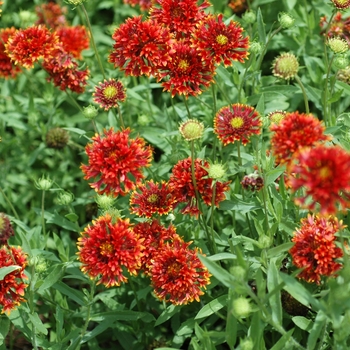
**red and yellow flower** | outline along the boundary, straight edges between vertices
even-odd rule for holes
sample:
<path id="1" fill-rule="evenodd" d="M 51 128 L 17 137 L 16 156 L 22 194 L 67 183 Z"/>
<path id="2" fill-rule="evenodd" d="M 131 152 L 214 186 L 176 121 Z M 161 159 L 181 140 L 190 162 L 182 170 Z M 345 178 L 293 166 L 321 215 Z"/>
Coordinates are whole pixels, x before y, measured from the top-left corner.
<path id="1" fill-rule="evenodd" d="M 141 265 L 142 250 L 144 249 L 142 241 L 134 232 L 128 219 L 120 219 L 112 220 L 111 216 L 107 214 L 92 222 L 92 225 L 88 225 L 82 233 L 77 242 L 78 252 L 78 258 L 82 264 L 80 269 L 92 279 L 97 279 L 97 284 L 103 284 L 107 287 L 119 286 L 122 282 L 127 282 L 128 277 L 123 274 L 123 269 L 126 269 L 131 275 L 136 275 Z"/>
<path id="2" fill-rule="evenodd" d="M 15 78 L 21 71 L 20 67 L 14 64 L 14 63 L 8 55 L 5 50 L 5 46 L 7 43 L 10 37 L 11 37 L 15 34 L 16 30 L 13 26 L 10 28 L 0 29 L 0 77 L 7 79 L 10 78 Z"/>
<path id="3" fill-rule="evenodd" d="M 119 106 L 119 102 L 125 101 L 126 97 L 126 91 L 121 81 L 113 79 L 109 79 L 108 81 L 106 80 L 103 82 L 99 83 L 99 85 L 95 87 L 95 91 L 93 95 L 96 103 L 100 104 L 100 106 L 106 110 Z"/>
<path id="4" fill-rule="evenodd" d="M 295 244 L 289 251 L 292 257 L 293 264 L 298 268 L 304 269 L 298 276 L 308 282 L 313 282 L 319 284 L 322 276 L 332 276 L 342 267 L 341 263 L 335 261 L 343 256 L 343 252 L 341 248 L 337 247 L 335 234 L 345 227 L 336 217 L 324 217 L 309 215 L 308 217 L 301 220 L 301 227 L 294 232 L 294 236 L 292 240 Z"/>
<path id="5" fill-rule="evenodd" d="M 104 131 L 104 136 L 97 135 L 92 138 L 93 142 L 86 145 L 86 150 L 89 160 L 89 164 L 80 166 L 85 175 L 85 179 L 97 178 L 97 181 L 89 185 L 100 194 L 125 195 L 135 189 L 138 184 L 140 184 L 143 178 L 142 169 L 150 166 L 152 159 L 152 148 L 146 145 L 144 138 L 137 137 L 134 139 L 130 138 L 130 129 L 126 129 L 122 131 L 114 131 L 113 128 Z"/>
<path id="6" fill-rule="evenodd" d="M 66 18 L 65 16 L 67 11 L 67 7 L 61 7 L 60 5 L 51 1 L 43 4 L 36 6 L 35 11 L 38 17 L 36 24 L 39 25 L 44 25 L 52 29 L 56 29 L 66 25 Z"/>

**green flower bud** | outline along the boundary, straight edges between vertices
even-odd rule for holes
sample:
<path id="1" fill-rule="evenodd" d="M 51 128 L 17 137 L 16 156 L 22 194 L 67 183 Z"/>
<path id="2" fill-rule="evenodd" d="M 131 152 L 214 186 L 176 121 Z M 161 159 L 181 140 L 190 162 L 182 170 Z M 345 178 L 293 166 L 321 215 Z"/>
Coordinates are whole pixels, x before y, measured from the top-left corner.
<path id="1" fill-rule="evenodd" d="M 261 53 L 263 48 L 261 44 L 261 43 L 254 41 L 250 43 L 250 46 L 249 51 L 254 54 L 257 55 Z"/>
<path id="2" fill-rule="evenodd" d="M 349 63 L 349 61 L 347 57 L 343 55 L 338 55 L 334 58 L 333 63 L 334 67 L 336 67 L 338 69 L 344 69 L 348 67 Z"/>
<path id="3" fill-rule="evenodd" d="M 233 314 L 238 318 L 245 318 L 249 316 L 252 311 L 252 308 L 248 299 L 244 297 L 240 297 L 234 300 L 233 299 L 232 308 Z"/>
<path id="4" fill-rule="evenodd" d="M 246 276 L 246 271 L 242 266 L 238 265 L 230 268 L 230 272 L 236 279 L 240 280 L 244 280 Z"/>
<path id="5" fill-rule="evenodd" d="M 254 12 L 250 11 L 246 11 L 242 16 L 242 19 L 248 24 L 252 24 L 256 22 L 256 14 Z"/>
<path id="6" fill-rule="evenodd" d="M 64 191 L 65 192 L 60 192 L 57 198 L 57 200 L 58 204 L 63 205 L 67 205 L 71 204 L 74 200 L 74 195 L 72 193 Z"/>
<path id="7" fill-rule="evenodd" d="M 143 126 L 148 126 L 152 120 L 149 116 L 143 114 L 143 115 L 138 116 L 138 120 L 137 121 L 138 125 Z"/>
<path id="8" fill-rule="evenodd" d="M 100 208 L 103 210 L 107 210 L 111 208 L 114 204 L 115 198 L 107 195 L 105 194 L 101 195 L 97 195 L 95 199 L 96 202 L 99 208 Z"/>
<path id="9" fill-rule="evenodd" d="M 204 127 L 203 123 L 202 123 L 197 120 L 193 119 L 190 119 L 180 124 L 179 130 L 181 134 L 185 140 L 190 141 L 201 138 L 203 134 L 204 128 Z"/>
<path id="10" fill-rule="evenodd" d="M 53 185 L 53 181 L 48 177 L 46 178 L 43 176 L 44 177 L 40 178 L 36 181 L 35 182 L 36 188 L 40 190 L 45 191 L 49 190 L 52 186 Z"/>
<path id="11" fill-rule="evenodd" d="M 90 120 L 93 120 L 98 114 L 98 110 L 95 106 L 91 105 L 88 106 L 83 108 L 83 113 L 84 117 Z"/>
<path id="12" fill-rule="evenodd" d="M 282 53 L 280 56 L 276 57 L 273 63 L 272 70 L 274 76 L 287 80 L 294 78 L 297 74 L 298 73 L 299 65 L 298 61 L 295 55 L 290 53 Z"/>
<path id="13" fill-rule="evenodd" d="M 243 350 L 253 350 L 254 348 L 254 343 L 252 339 L 250 338 L 246 338 L 240 341 L 240 349 Z"/>
<path id="14" fill-rule="evenodd" d="M 280 14 L 279 12 L 278 19 L 280 24 L 282 28 L 286 29 L 291 28 L 294 24 L 295 20 L 292 16 L 287 13 L 283 12 L 281 12 Z"/>
<path id="15" fill-rule="evenodd" d="M 226 171 L 225 167 L 221 164 L 211 164 L 208 170 L 208 176 L 213 179 L 216 180 L 222 178 L 226 175 Z"/>

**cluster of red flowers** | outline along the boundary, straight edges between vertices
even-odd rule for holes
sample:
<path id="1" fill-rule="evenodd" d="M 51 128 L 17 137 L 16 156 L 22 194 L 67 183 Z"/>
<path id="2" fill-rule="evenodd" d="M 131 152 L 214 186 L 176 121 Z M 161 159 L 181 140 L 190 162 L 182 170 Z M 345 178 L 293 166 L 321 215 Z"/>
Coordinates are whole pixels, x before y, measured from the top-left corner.
<path id="1" fill-rule="evenodd" d="M 298 276 L 308 282 L 315 282 L 319 284 L 322 276 L 332 276 L 343 266 L 335 260 L 343 257 L 343 252 L 341 248 L 337 247 L 335 234 L 345 227 L 336 217 L 322 217 L 309 215 L 308 217 L 301 220 L 301 228 L 297 229 L 292 240 L 296 244 L 289 250 L 293 260 L 293 264 L 298 268 L 303 268 L 303 271 Z"/>
<path id="2" fill-rule="evenodd" d="M 223 193 L 229 189 L 229 182 L 225 182 L 215 181 L 215 193 L 213 190 L 214 180 L 208 176 L 209 163 L 205 160 L 197 159 L 194 160 L 194 180 L 192 174 L 192 158 L 188 158 L 178 162 L 173 168 L 169 181 L 169 188 L 171 189 L 172 193 L 176 200 L 176 204 L 185 203 L 185 207 L 180 211 L 184 214 L 189 214 L 197 217 L 200 213 L 197 201 L 201 199 L 207 205 L 212 205 L 214 195 L 214 203 L 217 207 L 220 202 L 224 200 L 226 195 Z"/>
<path id="3" fill-rule="evenodd" d="M 222 19 L 222 15 L 207 15 L 204 10 L 211 5 L 205 0 L 198 5 L 196 0 L 155 0 L 150 8 L 149 13 L 149 19 L 143 22 L 141 16 L 128 19 L 124 24 L 117 28 L 112 37 L 115 41 L 109 60 L 117 67 L 123 70 L 128 75 L 138 76 L 143 74 L 148 76 L 152 75 L 159 81 L 161 81 L 165 91 L 171 92 L 172 96 L 184 94 L 184 96 L 200 94 L 213 80 L 216 68 L 215 64 L 232 65 L 233 61 L 243 62 L 248 56 L 248 38 L 242 35 L 243 30 L 238 23 L 231 21 L 227 26 Z"/>
<path id="4" fill-rule="evenodd" d="M 89 38 L 85 27 L 81 26 L 68 26 L 65 17 L 65 10 L 57 4 L 51 2 L 37 6 L 36 11 L 38 18 L 36 25 L 23 29 L 14 30 L 13 28 L 1 30 L 0 51 L 0 75 L 6 78 L 11 77 L 15 77 L 20 71 L 19 67 L 32 68 L 36 62 L 42 62 L 42 67 L 49 75 L 48 81 L 53 81 L 54 85 L 63 90 L 69 89 L 80 94 L 84 91 L 87 81 L 89 73 L 88 69 L 79 70 L 77 59 L 81 59 L 81 52 L 89 47 Z"/>
<path id="5" fill-rule="evenodd" d="M 203 294 L 203 290 L 209 282 L 210 274 L 200 261 L 197 254 L 202 252 L 198 249 L 189 249 L 190 242 L 186 243 L 176 233 L 175 227 L 171 226 L 167 228 L 163 226 L 156 220 L 139 223 L 133 227 L 127 219 L 119 219 L 113 220 L 108 214 L 100 217 L 85 229 L 78 241 L 78 257 L 82 264 L 81 270 L 99 283 L 103 284 L 107 287 L 118 286 L 128 280 L 125 271 L 133 275 L 142 271 L 150 277 L 157 297 L 175 304 L 186 304 L 195 300 L 199 301 L 199 296 Z"/>
<path id="6" fill-rule="evenodd" d="M 343 18 L 341 12 L 338 12 L 334 17 L 331 23 L 330 24 L 327 34 L 327 36 L 331 38 L 334 37 L 339 37 L 345 39 L 348 43 L 350 46 L 350 17 Z M 324 32 L 328 25 L 327 18 L 325 17 L 321 17 L 320 21 L 320 25 L 322 30 L 323 30 Z"/>
<path id="7" fill-rule="evenodd" d="M 143 138 L 137 137 L 134 139 L 130 138 L 130 129 L 115 132 L 112 128 L 108 130 L 104 130 L 104 137 L 98 134 L 91 139 L 94 141 L 86 146 L 86 150 L 89 160 L 89 164 L 80 166 L 85 175 L 85 179 L 96 178 L 98 176 L 99 180 L 89 185 L 99 193 L 111 194 L 115 196 L 122 195 L 126 195 L 129 191 L 134 190 L 144 177 L 142 173 L 142 168 L 149 167 L 152 159 L 152 148 L 146 145 Z"/>
<path id="8" fill-rule="evenodd" d="M 2 307 L 2 313 L 10 313 L 12 309 L 16 308 L 16 307 L 26 300 L 23 297 L 25 289 L 28 286 L 22 281 L 28 277 L 24 274 L 24 270 L 27 265 L 27 260 L 26 256 L 20 247 L 10 247 L 4 244 L 0 249 L 0 267 L 2 268 L 12 266 L 19 267 L 5 275 L 3 279 L 0 280 L 0 304 Z"/>

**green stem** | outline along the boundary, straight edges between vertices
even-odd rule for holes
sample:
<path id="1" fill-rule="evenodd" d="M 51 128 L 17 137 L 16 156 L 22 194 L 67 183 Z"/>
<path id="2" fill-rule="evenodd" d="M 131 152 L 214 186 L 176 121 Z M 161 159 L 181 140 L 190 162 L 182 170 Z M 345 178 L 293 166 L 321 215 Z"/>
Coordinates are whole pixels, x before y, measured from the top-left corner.
<path id="1" fill-rule="evenodd" d="M 132 278 L 129 278 L 128 280 L 130 284 L 131 288 L 133 291 L 137 305 L 139 311 L 141 312 L 142 310 L 141 305 L 139 299 L 137 295 L 135 286 L 132 280 Z"/>
<path id="2" fill-rule="evenodd" d="M 104 79 L 106 79 L 106 77 L 102 63 L 97 49 L 93 34 L 91 25 L 88 14 L 83 4 L 80 4 L 80 8 L 81 7 L 84 14 L 88 29 L 89 29 L 90 37 L 94 52 L 97 59 L 98 63 L 99 66 Z"/>
<path id="3" fill-rule="evenodd" d="M 35 264 L 33 264 L 31 268 L 31 280 L 29 288 L 29 298 L 28 296 L 30 313 L 34 316 L 35 312 L 34 294 L 35 290 L 36 279 L 35 268 Z M 36 339 L 36 328 L 34 322 L 32 322 L 32 332 L 31 337 L 33 348 L 34 350 L 38 350 Z"/>
<path id="4" fill-rule="evenodd" d="M 303 96 L 305 105 L 305 110 L 306 114 L 309 114 L 309 106 L 307 94 L 305 89 L 301 81 L 301 80 L 297 74 L 295 77 L 295 78 L 302 91 Z"/>
<path id="5" fill-rule="evenodd" d="M 2 189 L 2 187 L 0 187 L 0 191 L 6 201 L 10 207 L 14 215 L 17 220 L 21 220 L 20 219 L 14 207 L 11 202 Z"/>
<path id="6" fill-rule="evenodd" d="M 117 108 L 119 117 L 120 124 L 123 129 L 125 129 L 125 126 L 121 111 L 119 106 L 119 104 Z"/>
<path id="7" fill-rule="evenodd" d="M 213 184 L 212 192 L 211 211 L 210 223 L 211 239 L 213 243 L 214 241 L 213 247 L 214 249 L 214 253 L 217 253 L 217 248 L 215 243 L 214 228 L 214 218 L 215 206 L 216 188 L 216 183 Z"/>
<path id="8" fill-rule="evenodd" d="M 328 65 L 327 70 L 324 86 L 323 102 L 324 114 L 324 119 L 326 126 L 330 126 L 331 124 L 329 118 L 330 120 L 329 110 L 330 112 L 330 104 L 328 107 L 328 83 L 331 70 L 331 67 L 334 59 L 334 55 L 333 55 Z"/>
<path id="9" fill-rule="evenodd" d="M 42 193 L 41 211 L 41 218 L 43 234 L 44 238 L 46 235 L 45 218 L 44 214 L 45 210 L 44 211 L 45 204 L 44 206 L 45 200 L 45 190 L 43 190 Z"/>
<path id="10" fill-rule="evenodd" d="M 191 119 L 191 114 L 189 109 L 187 100 L 183 94 L 183 98 L 186 109 L 187 110 L 188 118 Z"/>

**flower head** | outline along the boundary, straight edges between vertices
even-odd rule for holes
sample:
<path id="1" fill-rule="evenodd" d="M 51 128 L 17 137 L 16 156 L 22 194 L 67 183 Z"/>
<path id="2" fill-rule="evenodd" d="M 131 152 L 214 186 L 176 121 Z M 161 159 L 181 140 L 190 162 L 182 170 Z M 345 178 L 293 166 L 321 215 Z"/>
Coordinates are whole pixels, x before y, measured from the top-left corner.
<path id="1" fill-rule="evenodd" d="M 140 9 L 143 11 L 147 11 L 151 8 L 152 4 L 152 0 L 124 0 L 122 1 L 126 4 L 129 4 L 134 7 L 135 5 L 139 5 Z"/>
<path id="2" fill-rule="evenodd" d="M 150 166 L 152 158 L 152 148 L 146 145 L 144 139 L 139 137 L 132 139 L 129 136 L 131 131 L 128 129 L 116 132 L 112 129 L 108 130 L 104 130 L 104 136 L 97 135 L 92 138 L 93 142 L 86 146 L 86 150 L 89 160 L 89 164 L 80 166 L 85 175 L 85 179 L 96 178 L 99 180 L 89 185 L 101 194 L 126 195 L 129 191 L 134 190 L 144 177 L 142 173 L 142 168 Z"/>
<path id="3" fill-rule="evenodd" d="M 89 69 L 79 70 L 78 68 L 78 64 L 72 55 L 68 53 L 59 45 L 54 52 L 54 57 L 49 58 L 44 60 L 42 66 L 45 71 L 49 74 L 48 81 L 52 81 L 56 87 L 63 91 L 69 89 L 74 92 L 79 93 L 84 92 L 87 81 L 89 74 Z"/>
<path id="4" fill-rule="evenodd" d="M 244 12 L 248 9 L 248 4 L 247 0 L 230 0 L 229 4 L 228 5 L 233 11 L 234 13 L 238 15 L 243 13 Z"/>
<path id="5" fill-rule="evenodd" d="M 141 258 L 141 268 L 146 275 L 149 275 L 150 271 L 149 270 L 154 255 L 158 254 L 159 250 L 165 243 L 173 238 L 176 233 L 175 227 L 171 225 L 167 228 L 159 223 L 159 221 L 155 219 L 151 221 L 147 222 L 141 222 L 135 225 L 133 228 L 134 233 L 141 239 L 143 240 L 143 244 L 144 248 L 142 251 L 143 255 Z"/>
<path id="6" fill-rule="evenodd" d="M 273 63 L 272 70 L 274 76 L 287 80 L 292 79 L 297 75 L 299 67 L 299 64 L 297 59 L 296 56 L 290 53 L 282 53 L 280 56 L 276 57 Z"/>
<path id="7" fill-rule="evenodd" d="M 268 114 L 268 118 L 271 122 L 275 124 L 279 124 L 284 118 L 288 112 L 282 111 L 276 110 L 278 111 L 271 112 Z"/>
<path id="8" fill-rule="evenodd" d="M 20 67 L 16 65 L 14 65 L 13 61 L 11 59 L 5 51 L 5 46 L 8 42 L 9 38 L 15 34 L 16 30 L 13 26 L 12 28 L 10 28 L 0 29 L 0 78 L 15 78 L 21 71 Z"/>
<path id="9" fill-rule="evenodd" d="M 27 68 L 32 68 L 39 59 L 48 59 L 52 57 L 58 43 L 58 36 L 52 33 L 45 27 L 41 25 L 34 26 L 24 29 L 17 30 L 9 39 L 5 45 L 8 56 L 17 64 Z"/>
<path id="10" fill-rule="evenodd" d="M 284 12 L 280 12 L 278 16 L 278 19 L 280 24 L 282 28 L 286 29 L 290 28 L 294 25 L 295 19 L 289 14 Z"/>
<path id="11" fill-rule="evenodd" d="M 343 39 L 339 37 L 334 37 L 328 39 L 327 43 L 330 48 L 334 53 L 339 54 L 347 52 L 349 49 L 349 45 L 346 40 Z"/>
<path id="12" fill-rule="evenodd" d="M 165 244 L 159 248 L 158 253 L 153 256 L 150 267 L 150 273 L 153 287 L 156 295 L 159 299 L 167 301 L 177 305 L 187 304 L 195 300 L 199 302 L 199 297 L 204 294 L 203 290 L 210 282 L 210 275 L 206 267 L 202 264 L 197 255 L 202 252 L 198 248 L 190 249 L 189 246 L 191 242 L 187 243 L 182 240 L 178 235 L 174 235 L 172 241 Z"/>
<path id="13" fill-rule="evenodd" d="M 213 79 L 215 72 L 215 68 L 213 63 L 207 56 L 206 52 L 202 50 L 198 50 L 187 42 L 183 41 L 176 41 L 171 45 L 171 49 L 169 52 L 170 57 L 165 66 L 160 68 L 160 69 L 157 73 L 158 82 L 165 78 L 167 79 L 161 83 L 165 91 L 170 91 L 173 98 L 176 94 L 186 96 L 190 95 L 195 96 L 202 93 L 203 89 L 209 86 Z"/>
<path id="14" fill-rule="evenodd" d="M 126 97 L 125 89 L 121 81 L 113 79 L 109 79 L 108 81 L 106 80 L 95 87 L 94 100 L 96 103 L 100 104 L 101 108 L 108 110 L 111 108 L 119 106 L 118 102 L 122 102 L 125 101 Z"/>
<path id="15" fill-rule="evenodd" d="M 47 147 L 56 149 L 60 149 L 64 148 L 67 144 L 69 140 L 69 135 L 67 131 L 66 130 L 59 127 L 56 127 L 49 130 L 46 135 L 46 139 L 45 139 Z"/>
<path id="16" fill-rule="evenodd" d="M 338 9 L 344 10 L 345 9 L 350 8 L 350 0 L 331 0 L 334 6 Z"/>
<path id="17" fill-rule="evenodd" d="M 174 33 L 176 38 L 188 37 L 190 33 L 192 33 L 199 21 L 207 16 L 204 10 L 210 6 L 210 3 L 206 0 L 202 1 L 200 5 L 197 4 L 198 0 L 184 0 L 180 1 L 176 0 L 155 0 L 154 4 L 150 10 L 150 18 L 156 21 L 164 26 L 169 27 L 171 32 Z"/>
<path id="18" fill-rule="evenodd" d="M 0 245 L 7 244 L 8 239 L 12 236 L 14 236 L 14 232 L 13 228 L 9 219 L 4 213 L 0 213 Z"/>
<path id="19" fill-rule="evenodd" d="M 306 207 L 311 210 L 315 209 L 317 203 L 319 204 L 321 214 L 333 214 L 337 212 L 337 204 L 343 209 L 349 208 L 350 204 L 350 154 L 348 153 L 339 146 L 326 147 L 325 145 L 318 145 L 313 148 L 303 149 L 294 156 L 294 161 L 289 168 L 289 172 L 297 174 L 297 176 L 290 176 L 291 187 L 294 192 L 303 187 L 305 190 L 305 195 L 296 199 L 296 203 Z"/>
<path id="20" fill-rule="evenodd" d="M 158 68 L 164 66 L 169 59 L 168 48 L 171 38 L 169 30 L 155 21 L 149 20 L 142 22 L 142 16 L 131 18 L 128 19 L 116 29 L 112 37 L 115 41 L 112 52 L 109 56 L 109 61 L 117 67 L 124 71 L 126 75 L 138 76 L 143 75 L 153 75 L 157 72 Z"/>
<path id="21" fill-rule="evenodd" d="M 23 302 L 26 300 L 23 297 L 25 289 L 28 286 L 22 281 L 28 277 L 24 274 L 24 270 L 27 265 L 27 259 L 25 254 L 20 247 L 12 247 L 2 246 L 0 249 L 0 268 L 12 266 L 16 266 L 16 269 L 6 275 L 0 282 L 0 304 L 2 307 L 2 313 L 9 313 Z"/>
<path id="22" fill-rule="evenodd" d="M 253 173 L 248 175 L 246 175 L 244 176 L 241 182 L 241 184 L 243 188 L 251 191 L 256 192 L 260 191 L 263 186 L 264 186 L 264 182 L 263 177 L 262 177 L 256 172 Z"/>
<path id="23" fill-rule="evenodd" d="M 332 276 L 343 266 L 335 260 L 343 256 L 343 251 L 335 245 L 336 237 L 334 234 L 345 227 L 336 217 L 324 217 L 309 215 L 308 217 L 301 220 L 301 227 L 294 232 L 294 236 L 292 240 L 295 244 L 289 251 L 292 257 L 293 263 L 297 268 L 305 268 L 298 276 L 308 282 L 314 282 L 319 284 L 322 276 Z"/>
<path id="24" fill-rule="evenodd" d="M 159 184 L 155 183 L 152 180 L 138 186 L 136 190 L 131 194 L 130 200 L 131 212 L 139 216 L 144 216 L 150 218 L 155 214 L 163 215 L 167 214 L 172 211 L 176 200 L 169 188 L 168 184 L 163 181 Z"/>
<path id="25" fill-rule="evenodd" d="M 235 60 L 236 61 L 244 62 L 248 55 L 249 38 L 242 35 L 243 29 L 237 22 L 231 21 L 227 26 L 222 19 L 222 14 L 216 16 L 212 15 L 207 17 L 202 20 L 194 32 L 193 37 L 194 45 L 202 50 L 208 51 L 213 59 L 217 63 L 223 62 L 225 66 L 231 66 Z"/>
<path id="26" fill-rule="evenodd" d="M 38 17 L 36 24 L 38 25 L 40 24 L 45 25 L 51 29 L 55 29 L 66 25 L 66 20 L 65 15 L 67 11 L 66 7 L 61 7 L 60 5 L 51 1 L 45 4 L 36 5 L 35 11 Z"/>
<path id="27" fill-rule="evenodd" d="M 273 135 L 271 139 L 271 147 L 277 163 L 289 163 L 294 153 L 304 147 L 309 147 L 315 145 L 316 143 L 325 141 L 330 139 L 330 137 L 324 134 L 325 127 L 318 119 L 311 114 L 307 114 L 296 112 L 286 113 L 286 116 L 281 120 L 279 124 L 272 124 L 270 129 L 273 131 Z"/>
<path id="28" fill-rule="evenodd" d="M 98 110 L 95 106 L 91 105 L 90 105 L 83 108 L 83 113 L 84 117 L 90 120 L 93 120 L 98 114 Z"/>
<path id="29" fill-rule="evenodd" d="M 133 231 L 128 219 L 118 219 L 114 223 L 110 215 L 100 217 L 85 228 L 77 242 L 78 252 L 78 258 L 82 264 L 81 270 L 91 278 L 98 278 L 97 284 L 101 283 L 108 287 L 118 286 L 123 282 L 127 282 L 127 277 L 123 273 L 123 267 L 131 274 L 136 275 L 140 267 L 143 246 L 141 241 Z"/>
<path id="30" fill-rule="evenodd" d="M 225 146 L 230 143 L 234 143 L 236 141 L 241 141 L 244 146 L 249 142 L 249 138 L 254 134 L 260 134 L 262 124 L 261 119 L 257 111 L 253 107 L 237 103 L 221 108 L 216 114 L 214 121 L 214 131 Z"/>
<path id="31" fill-rule="evenodd" d="M 172 174 L 169 180 L 169 186 L 172 190 L 173 194 L 177 201 L 177 203 L 186 203 L 186 206 L 180 211 L 184 214 L 189 214 L 197 217 L 200 212 L 197 206 L 196 197 L 196 188 L 205 205 L 211 205 L 213 197 L 213 185 L 215 182 L 215 205 L 218 206 L 220 202 L 224 200 L 226 195 L 223 193 L 229 189 L 229 182 L 214 181 L 213 179 L 208 177 L 208 173 L 207 169 L 211 168 L 209 162 L 199 159 L 195 159 L 194 162 L 195 185 L 193 184 L 192 175 L 192 162 L 191 157 L 178 162 L 174 167 L 172 171 Z"/>
<path id="32" fill-rule="evenodd" d="M 190 119 L 180 124 L 179 130 L 182 136 L 185 140 L 190 141 L 201 138 L 203 134 L 204 128 L 204 124 L 195 119 Z"/>
<path id="33" fill-rule="evenodd" d="M 84 49 L 88 49 L 90 40 L 86 28 L 83 26 L 80 25 L 76 26 L 62 26 L 55 31 L 63 48 L 67 52 L 73 55 L 77 59 L 82 59 L 81 53 Z"/>

